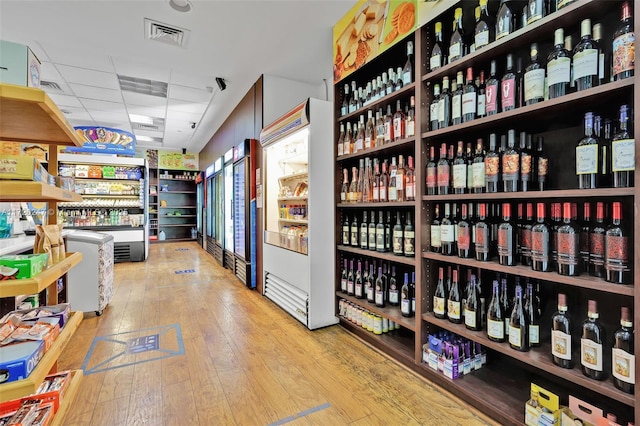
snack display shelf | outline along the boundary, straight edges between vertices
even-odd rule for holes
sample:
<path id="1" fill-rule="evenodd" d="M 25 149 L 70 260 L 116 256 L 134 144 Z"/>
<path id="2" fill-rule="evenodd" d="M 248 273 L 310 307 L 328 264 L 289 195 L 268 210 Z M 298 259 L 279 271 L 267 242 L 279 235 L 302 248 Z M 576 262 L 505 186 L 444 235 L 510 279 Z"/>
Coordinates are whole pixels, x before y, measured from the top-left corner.
<path id="1" fill-rule="evenodd" d="M 89 181 L 93 182 L 102 181 L 112 183 L 119 182 L 140 183 L 140 179 L 127 179 L 112 177 L 114 178 L 103 178 L 105 177 L 100 178 L 78 177 L 74 177 L 75 182 L 76 181 Z"/>
<path id="2" fill-rule="evenodd" d="M 64 419 L 72 404 L 79 389 L 83 376 L 83 370 L 72 370 L 70 379 L 62 401 L 55 416 L 49 426 L 62 426 Z"/>
<path id="3" fill-rule="evenodd" d="M 141 195 L 131 194 L 82 194 L 82 197 L 97 198 L 110 198 L 129 199 L 139 199 Z"/>
<path id="4" fill-rule="evenodd" d="M 29 181 L 18 181 L 0 180 L 0 202 L 23 201 L 57 201 L 78 202 L 82 202 L 82 196 L 76 193 L 44 183 Z"/>
<path id="5" fill-rule="evenodd" d="M 306 225 L 308 224 L 308 220 L 304 219 L 289 219 L 281 218 L 280 217 L 279 222 L 287 223 L 302 224 Z"/>
<path id="6" fill-rule="evenodd" d="M 57 338 L 32 372 L 27 379 L 6 383 L 0 385 L 0 400 L 4 401 L 23 397 L 35 393 L 44 379 L 51 371 L 54 367 L 59 357 L 82 321 L 83 314 L 79 312 L 72 312 L 68 320 Z"/>
<path id="7" fill-rule="evenodd" d="M 82 146 L 83 141 L 67 121 L 64 115 L 47 94 L 41 89 L 8 84 L 0 84 L 0 115 L 3 119 L 0 123 L 0 140 L 6 141 L 42 143 L 46 141 L 55 145 L 76 146 Z"/>
<path id="8" fill-rule="evenodd" d="M 82 252 L 66 253 L 66 258 L 62 261 L 57 263 L 43 271 L 39 274 L 29 279 L 21 279 L 4 281 L 0 282 L 0 297 L 12 297 L 27 294 L 36 294 L 40 292 L 56 281 L 59 277 L 65 274 L 82 260 Z"/>

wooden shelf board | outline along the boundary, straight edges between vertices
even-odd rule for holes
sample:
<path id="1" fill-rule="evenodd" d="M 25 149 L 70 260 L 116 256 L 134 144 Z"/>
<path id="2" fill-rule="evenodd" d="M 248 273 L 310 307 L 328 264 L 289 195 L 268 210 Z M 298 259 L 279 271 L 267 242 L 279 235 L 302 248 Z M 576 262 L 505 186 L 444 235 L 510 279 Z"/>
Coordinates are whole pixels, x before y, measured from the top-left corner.
<path id="1" fill-rule="evenodd" d="M 279 218 L 278 221 L 281 222 L 298 224 L 302 224 L 306 225 L 308 224 L 308 220 L 303 220 L 305 219 L 300 220 L 294 219 L 285 219 Z"/>
<path id="2" fill-rule="evenodd" d="M 141 195 L 121 194 L 81 194 L 82 197 L 97 198 L 108 198 L 127 199 L 139 199 Z"/>
<path id="3" fill-rule="evenodd" d="M 414 358 L 413 339 L 405 338 L 388 333 L 380 335 L 376 335 L 340 316 L 340 325 L 347 329 L 366 342 L 387 354 L 399 358 L 401 362 L 410 365 L 415 363 Z"/>
<path id="4" fill-rule="evenodd" d="M 66 414 L 70 411 L 76 395 L 80 387 L 80 384 L 83 378 L 83 370 L 72 370 L 70 381 L 68 384 L 62 401 L 55 416 L 52 421 L 50 426 L 63 426 Z"/>
<path id="5" fill-rule="evenodd" d="M 342 298 L 351 302 L 361 307 L 391 320 L 410 330 L 415 332 L 416 327 L 415 324 L 415 317 L 406 317 L 402 316 L 399 306 L 387 306 L 383 308 L 378 307 L 374 304 L 369 303 L 366 299 L 359 299 L 337 290 L 336 295 L 338 298 Z"/>
<path id="6" fill-rule="evenodd" d="M 613 97 L 632 88 L 634 83 L 634 78 L 628 78 L 623 80 L 613 82 L 598 86 L 594 88 L 573 93 L 557 98 L 546 100 L 533 105 L 525 106 L 493 115 L 480 118 L 464 123 L 422 133 L 422 138 L 433 138 L 444 135 L 448 135 L 459 132 L 468 131 L 476 132 L 481 129 L 488 128 L 495 128 L 496 124 L 500 126 L 504 126 L 515 121 L 527 119 L 530 120 L 537 116 L 544 116 L 548 117 L 561 111 L 567 111 L 571 106 L 585 105 L 591 102 L 596 102 L 601 103 L 604 97 Z"/>
<path id="7" fill-rule="evenodd" d="M 374 251 L 365 250 L 348 246 L 338 245 L 337 248 L 338 251 L 353 253 L 358 255 L 365 256 L 388 261 L 394 263 L 399 263 L 407 265 L 414 266 L 415 264 L 415 257 L 396 256 L 391 253 L 387 252 L 383 253 Z"/>
<path id="8" fill-rule="evenodd" d="M 341 161 L 351 159 L 363 157 L 370 155 L 374 153 L 380 153 L 399 149 L 407 146 L 414 143 L 416 139 L 414 136 L 410 138 L 403 139 L 386 144 L 363 150 L 352 154 L 348 154 L 337 157 L 337 161 Z"/>
<path id="9" fill-rule="evenodd" d="M 362 107 L 351 113 L 345 115 L 338 118 L 338 123 L 360 115 L 366 115 L 368 110 L 374 110 L 384 105 L 391 104 L 397 99 L 407 97 L 413 94 L 415 87 L 415 83 L 411 83 L 411 84 L 404 86 L 400 89 L 395 91 L 390 94 L 385 96 L 374 102 L 372 102 Z"/>
<path id="10" fill-rule="evenodd" d="M 277 201 L 304 201 L 308 200 L 308 196 L 291 196 L 289 197 L 281 197 L 277 198 Z"/>
<path id="11" fill-rule="evenodd" d="M 340 203 L 336 204 L 336 208 L 376 208 L 399 207 L 415 207 L 415 201 L 402 201 L 400 202 L 378 202 L 356 203 Z"/>
<path id="12" fill-rule="evenodd" d="M 53 201 L 82 202 L 82 195 L 50 185 L 39 182 L 27 181 L 22 181 L 0 180 L 0 201 L 4 202 L 19 201 Z"/>
<path id="13" fill-rule="evenodd" d="M 18 398 L 35 393 L 44 379 L 50 372 L 66 346 L 77 329 L 82 320 L 83 316 L 82 312 L 72 312 L 67 322 L 61 331 L 58 337 L 31 373 L 28 378 L 21 380 L 7 383 L 0 385 L 0 395 L 3 395 L 0 399 L 4 401 Z"/>
<path id="14" fill-rule="evenodd" d="M 497 200 L 520 199 L 530 200 L 537 199 L 566 198 L 595 198 L 610 197 L 633 196 L 635 189 L 631 187 L 629 188 L 609 188 L 587 189 L 575 189 L 557 190 L 539 191 L 517 192 L 480 193 L 437 195 L 426 195 L 422 196 L 423 201 L 441 201 L 458 202 L 462 199 L 467 200 Z"/>
<path id="15" fill-rule="evenodd" d="M 0 84 L 0 120 L 0 140 L 20 142 L 74 146 L 81 146 L 83 141 L 67 121 L 63 113 L 45 92 L 41 89 L 20 86 L 8 84 Z"/>
<path id="16" fill-rule="evenodd" d="M 581 386 L 633 407 L 635 403 L 634 396 L 625 393 L 615 388 L 610 379 L 599 381 L 593 380 L 583 375 L 579 367 L 571 369 L 564 369 L 554 364 L 552 360 L 550 343 L 544 343 L 538 348 L 533 348 L 526 352 L 512 350 L 508 343 L 499 343 L 489 340 L 485 332 L 476 332 L 468 330 L 464 324 L 455 324 L 445 319 L 435 318 L 432 313 L 426 313 L 421 317 L 427 322 L 472 340 L 519 361 L 537 368 Z"/>
<path id="17" fill-rule="evenodd" d="M 491 271 L 516 275 L 577 287 L 634 297 L 634 289 L 633 285 L 623 285 L 606 282 L 605 280 L 584 274 L 579 276 L 566 276 L 560 275 L 554 272 L 541 272 L 532 270 L 530 267 L 520 265 L 514 266 L 507 266 L 501 265 L 496 261 L 483 262 L 471 259 L 460 258 L 456 256 L 446 256 L 441 254 L 430 252 L 422 252 L 422 258 L 455 264 Z"/>
<path id="18" fill-rule="evenodd" d="M 0 297 L 12 297 L 27 294 L 36 294 L 40 292 L 56 281 L 60 277 L 65 274 L 73 267 L 77 265 L 83 258 L 82 253 L 78 252 L 66 253 L 66 258 L 62 261 L 55 264 L 34 277 L 29 279 L 8 280 L 0 282 Z"/>

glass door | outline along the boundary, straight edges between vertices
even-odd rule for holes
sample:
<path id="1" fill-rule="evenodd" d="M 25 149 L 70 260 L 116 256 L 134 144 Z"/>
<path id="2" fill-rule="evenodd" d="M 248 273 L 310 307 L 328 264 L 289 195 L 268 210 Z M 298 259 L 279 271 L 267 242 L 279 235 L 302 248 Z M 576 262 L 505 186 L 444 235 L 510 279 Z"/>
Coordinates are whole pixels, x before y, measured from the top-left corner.
<path id="1" fill-rule="evenodd" d="M 234 217 L 234 235 L 235 253 L 246 260 L 246 229 L 245 202 L 246 181 L 245 179 L 246 161 L 242 160 L 234 165 L 234 195 L 233 199 Z"/>
<path id="2" fill-rule="evenodd" d="M 222 246 L 224 241 L 224 176 L 222 171 L 215 176 L 215 206 L 214 210 L 215 220 L 215 239 L 220 246 Z"/>
<path id="3" fill-rule="evenodd" d="M 234 252 L 234 229 L 233 206 L 233 164 L 229 164 L 224 167 L 224 249 L 230 252 Z"/>
<path id="4" fill-rule="evenodd" d="M 215 217 L 215 194 L 214 177 L 211 177 L 206 180 L 207 190 L 206 215 L 207 222 L 206 233 L 208 237 L 214 237 Z"/>

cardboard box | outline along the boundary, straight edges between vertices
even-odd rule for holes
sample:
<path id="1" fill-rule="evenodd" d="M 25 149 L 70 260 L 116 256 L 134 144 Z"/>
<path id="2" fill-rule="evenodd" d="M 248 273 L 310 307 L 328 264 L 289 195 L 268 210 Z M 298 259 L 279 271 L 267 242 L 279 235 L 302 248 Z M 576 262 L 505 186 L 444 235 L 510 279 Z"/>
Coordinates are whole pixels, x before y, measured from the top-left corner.
<path id="1" fill-rule="evenodd" d="M 53 317 L 44 317 L 36 320 L 24 321 L 20 324 L 27 325 L 34 325 L 37 323 L 44 323 L 50 325 L 51 327 L 50 331 L 45 335 L 43 340 L 42 340 L 45 344 L 45 352 L 49 350 L 54 342 L 60 334 L 59 318 Z"/>
<path id="2" fill-rule="evenodd" d="M 0 154 L 0 179 L 17 180 L 25 180 L 48 183 L 48 174 L 41 164 L 39 160 L 33 157 L 25 156 L 16 156 Z"/>
<path id="3" fill-rule="evenodd" d="M 584 426 L 596 426 L 600 421 L 605 420 L 603 409 L 602 410 L 571 395 L 569 397 L 569 409 L 562 413 L 562 426 L 574 426 L 577 424 L 575 420 L 579 419 Z"/>
<path id="4" fill-rule="evenodd" d="M 45 344 L 41 341 L 28 341 L 4 346 L 0 347 L 0 383 L 10 382 L 24 379 L 28 377 L 41 359 L 45 352 Z"/>
<path id="5" fill-rule="evenodd" d="M 55 305 L 45 306 L 23 310 L 18 310 L 10 312 L 1 319 L 0 318 L 0 323 L 5 321 L 10 318 L 14 321 L 32 320 L 36 320 L 44 318 L 57 318 L 60 328 L 64 327 L 68 320 L 71 312 L 69 303 L 63 303 Z M 51 315 L 42 315 L 43 309 L 51 313 Z M 33 311 L 34 315 L 30 315 Z"/>
<path id="6" fill-rule="evenodd" d="M 41 64 L 39 60 L 33 52 L 28 46 L 8 41 L 0 40 L 0 78 L 0 82 L 30 87 L 40 88 Z"/>
<path id="7" fill-rule="evenodd" d="M 17 268 L 19 272 L 14 276 L 18 279 L 22 279 L 31 278 L 39 274 L 46 267 L 48 259 L 48 255 L 43 253 L 44 254 L 13 255 L 0 256 L 0 266 L 4 266 L 12 268 Z"/>

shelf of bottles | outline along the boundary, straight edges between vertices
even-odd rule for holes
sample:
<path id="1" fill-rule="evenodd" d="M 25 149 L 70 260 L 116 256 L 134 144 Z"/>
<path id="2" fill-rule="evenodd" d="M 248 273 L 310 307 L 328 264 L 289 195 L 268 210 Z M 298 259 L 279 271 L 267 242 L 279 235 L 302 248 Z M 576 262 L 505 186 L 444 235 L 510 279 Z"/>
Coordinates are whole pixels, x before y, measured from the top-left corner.
<path id="1" fill-rule="evenodd" d="M 632 334 L 636 271 L 635 235 L 635 142 L 633 134 L 635 77 L 634 64 L 633 1 L 555 1 L 533 0 L 518 2 L 480 0 L 473 19 L 475 4 L 461 1 L 421 29 L 421 36 L 427 40 L 421 78 L 424 108 L 421 138 L 425 162 L 421 197 L 423 210 L 421 252 L 427 279 L 421 292 L 426 309 L 420 316 L 429 331 L 443 329 L 473 340 L 501 354 L 509 362 L 526 364 L 536 375 L 544 376 L 561 387 L 606 397 L 598 403 L 619 409 L 618 419 L 634 421 L 633 371 L 635 349 Z M 515 418 L 504 410 L 510 422 L 522 422 L 521 413 Z M 612 340 L 603 330 L 616 331 Z"/>

